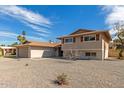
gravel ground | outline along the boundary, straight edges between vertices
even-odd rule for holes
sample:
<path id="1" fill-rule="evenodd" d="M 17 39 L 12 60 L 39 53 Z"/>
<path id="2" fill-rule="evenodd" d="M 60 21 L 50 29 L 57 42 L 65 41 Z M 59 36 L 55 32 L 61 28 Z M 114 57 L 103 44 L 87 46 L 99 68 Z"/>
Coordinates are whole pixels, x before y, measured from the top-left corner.
<path id="1" fill-rule="evenodd" d="M 99 88 L 106 87 L 106 88 L 113 87 L 124 87 L 124 61 L 120 61 L 116 60 L 111 61 L 89 60 L 79 60 L 75 61 L 60 59 L 45 58 L 43 59 L 24 59 L 0 58 L 0 87 L 15 88 L 13 87 L 24 88 L 54 88 L 66 87 L 69 88 L 82 88 L 84 87 L 93 88 L 91 87 L 96 88 L 101 87 Z M 68 75 L 68 77 L 69 85 L 59 86 L 53 83 L 57 76 L 63 73 L 64 73 Z M 28 66 L 25 66 L 25 64 L 28 64 Z"/>

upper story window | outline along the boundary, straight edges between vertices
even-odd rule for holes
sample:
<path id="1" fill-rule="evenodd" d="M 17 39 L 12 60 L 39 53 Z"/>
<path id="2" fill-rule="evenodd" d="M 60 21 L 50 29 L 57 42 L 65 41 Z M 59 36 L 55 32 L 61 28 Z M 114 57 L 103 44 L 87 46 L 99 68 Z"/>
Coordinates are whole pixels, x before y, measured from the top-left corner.
<path id="1" fill-rule="evenodd" d="M 65 41 L 65 43 L 72 43 L 73 42 L 73 38 L 66 38 Z"/>
<path id="2" fill-rule="evenodd" d="M 84 41 L 95 41 L 96 40 L 96 36 L 94 35 L 87 35 L 85 36 L 84 37 Z"/>
<path id="3" fill-rule="evenodd" d="M 74 36 L 73 38 L 73 43 L 77 42 L 76 41 L 76 38 Z"/>

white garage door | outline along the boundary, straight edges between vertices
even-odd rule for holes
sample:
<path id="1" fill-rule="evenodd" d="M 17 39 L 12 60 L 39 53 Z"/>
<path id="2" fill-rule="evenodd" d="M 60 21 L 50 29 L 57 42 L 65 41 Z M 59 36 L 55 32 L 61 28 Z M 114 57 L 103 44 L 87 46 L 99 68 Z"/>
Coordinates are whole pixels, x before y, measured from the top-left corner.
<path id="1" fill-rule="evenodd" d="M 54 53 L 52 49 L 48 48 L 38 47 L 32 47 L 30 48 L 31 50 L 31 58 L 35 58 L 48 57 L 54 56 L 55 53 Z"/>
<path id="2" fill-rule="evenodd" d="M 32 47 L 31 50 L 31 58 L 41 58 L 43 54 L 44 50 L 42 50 L 38 48 Z"/>

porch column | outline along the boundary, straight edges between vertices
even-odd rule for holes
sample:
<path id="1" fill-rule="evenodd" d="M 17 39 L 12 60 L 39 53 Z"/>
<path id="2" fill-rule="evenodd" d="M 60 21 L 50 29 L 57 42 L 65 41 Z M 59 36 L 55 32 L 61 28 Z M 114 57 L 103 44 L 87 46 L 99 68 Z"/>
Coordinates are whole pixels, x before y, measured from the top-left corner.
<path id="1" fill-rule="evenodd" d="M 104 40 L 102 38 L 102 54 L 101 52 L 102 56 L 102 60 L 104 60 L 105 56 L 105 50 L 104 45 L 105 47 L 104 42 Z"/>

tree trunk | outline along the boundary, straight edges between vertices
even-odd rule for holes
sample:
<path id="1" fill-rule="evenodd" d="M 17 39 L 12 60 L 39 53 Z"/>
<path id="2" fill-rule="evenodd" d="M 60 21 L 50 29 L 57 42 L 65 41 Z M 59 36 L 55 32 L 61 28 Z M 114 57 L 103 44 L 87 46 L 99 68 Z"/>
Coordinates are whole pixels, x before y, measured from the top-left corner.
<path id="1" fill-rule="evenodd" d="M 120 41 L 122 47 L 119 52 L 119 60 L 122 56 L 123 58 L 123 54 L 122 54 L 124 50 L 123 47 L 124 45 L 123 40 L 120 36 L 120 33 L 117 35 Z"/>

